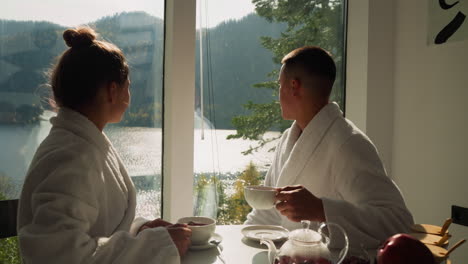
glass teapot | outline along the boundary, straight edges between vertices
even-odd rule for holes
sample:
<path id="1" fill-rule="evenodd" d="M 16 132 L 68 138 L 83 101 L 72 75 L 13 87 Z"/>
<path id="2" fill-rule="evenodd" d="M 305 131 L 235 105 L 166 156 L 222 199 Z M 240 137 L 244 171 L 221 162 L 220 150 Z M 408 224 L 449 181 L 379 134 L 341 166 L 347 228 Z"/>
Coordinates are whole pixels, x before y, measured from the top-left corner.
<path id="1" fill-rule="evenodd" d="M 317 231 L 310 229 L 311 222 L 306 220 L 301 221 L 303 228 L 292 231 L 289 235 L 289 238 L 278 251 L 272 240 L 262 238 L 260 243 L 268 246 L 269 252 L 269 262 L 272 264 L 340 264 L 347 254 L 349 245 L 347 234 L 341 226 L 333 223 L 321 223 Z M 336 228 L 342 232 L 344 239 L 344 248 L 341 249 L 338 254 L 332 254 L 328 247 L 330 239 L 323 231 L 325 227 L 331 227 Z"/>

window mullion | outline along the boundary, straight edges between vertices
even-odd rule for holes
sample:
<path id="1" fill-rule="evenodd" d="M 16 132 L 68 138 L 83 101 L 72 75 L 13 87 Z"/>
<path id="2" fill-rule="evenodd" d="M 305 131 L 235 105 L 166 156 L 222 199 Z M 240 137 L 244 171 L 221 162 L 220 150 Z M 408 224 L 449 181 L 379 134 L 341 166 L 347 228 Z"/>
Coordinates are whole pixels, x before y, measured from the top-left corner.
<path id="1" fill-rule="evenodd" d="M 164 111 L 163 142 L 163 218 L 170 221 L 176 221 L 179 217 L 193 215 L 193 178 L 194 118 L 195 84 L 195 37 L 196 1 L 178 0 L 166 0 L 165 21 L 165 49 L 164 78 Z"/>

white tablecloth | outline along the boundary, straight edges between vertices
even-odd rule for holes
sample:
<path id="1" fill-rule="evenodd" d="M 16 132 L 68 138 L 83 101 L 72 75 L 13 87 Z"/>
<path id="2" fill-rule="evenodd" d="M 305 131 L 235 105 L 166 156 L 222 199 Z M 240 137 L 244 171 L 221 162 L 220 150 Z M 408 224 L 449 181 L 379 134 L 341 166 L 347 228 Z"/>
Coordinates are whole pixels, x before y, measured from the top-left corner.
<path id="1" fill-rule="evenodd" d="M 216 230 L 215 232 L 223 237 L 222 243 L 220 244 L 223 248 L 222 253 L 227 264 L 239 263 L 246 264 L 268 264 L 268 252 L 265 246 L 263 246 L 256 242 L 245 239 L 241 233 L 241 229 L 247 226 L 244 225 L 228 225 L 224 226 L 216 226 Z M 212 263 L 223 264 L 218 257 L 218 252 L 216 248 L 210 248 L 210 249 L 194 251 L 195 250 L 189 250 L 188 254 L 182 258 L 182 264 L 210 264 Z"/>

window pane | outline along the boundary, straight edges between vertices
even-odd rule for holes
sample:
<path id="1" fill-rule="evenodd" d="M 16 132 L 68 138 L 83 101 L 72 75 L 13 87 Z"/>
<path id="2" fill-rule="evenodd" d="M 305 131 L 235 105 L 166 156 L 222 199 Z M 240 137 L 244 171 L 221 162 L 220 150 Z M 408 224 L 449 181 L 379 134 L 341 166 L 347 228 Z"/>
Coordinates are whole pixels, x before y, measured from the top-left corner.
<path id="1" fill-rule="evenodd" d="M 106 126 L 105 132 L 114 144 L 137 188 L 137 216 L 157 217 L 161 215 L 161 198 L 162 86 L 164 11 L 164 0 L 151 1 L 143 0 L 112 0 L 98 1 L 84 0 L 79 2 L 58 0 L 40 1 L 17 0 L 4 2 L 0 11 L 0 144 L 3 150 L 0 154 L 0 199 L 18 198 L 28 166 L 39 144 L 47 135 L 51 127 L 48 119 L 55 115 L 48 103 L 50 94 L 45 73 L 55 60 L 66 48 L 61 34 L 67 28 L 85 24 L 95 28 L 102 38 L 115 44 L 122 49 L 130 65 L 130 71 L 132 102 L 121 123 Z"/>
<path id="2" fill-rule="evenodd" d="M 246 215 L 251 209 L 246 203 L 243 196 L 243 186 L 247 185 L 262 184 L 267 171 L 272 161 L 277 139 L 292 122 L 282 120 L 278 100 L 278 87 L 277 82 L 281 58 L 295 48 L 310 45 L 320 46 L 331 52 L 336 62 L 338 72 L 332 97 L 344 110 L 344 83 L 343 78 L 344 60 L 344 27 L 345 15 L 344 0 L 310 1 L 312 0 L 286 1 L 266 0 L 258 1 L 257 7 L 249 0 L 230 1 L 226 0 L 198 0 L 197 24 L 196 71 L 196 86 L 194 176 L 194 214 L 217 217 L 219 223 L 243 223 Z"/>

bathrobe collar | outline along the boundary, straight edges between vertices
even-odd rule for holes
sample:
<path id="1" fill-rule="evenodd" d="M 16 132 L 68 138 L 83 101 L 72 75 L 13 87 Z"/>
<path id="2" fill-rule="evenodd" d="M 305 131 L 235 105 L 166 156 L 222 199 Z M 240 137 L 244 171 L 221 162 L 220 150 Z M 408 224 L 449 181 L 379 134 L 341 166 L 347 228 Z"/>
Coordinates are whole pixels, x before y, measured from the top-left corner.
<path id="1" fill-rule="evenodd" d="M 109 169 L 114 171 L 118 182 L 122 190 L 122 194 L 128 202 L 128 208 L 136 208 L 136 193 L 131 180 L 119 155 L 106 135 L 98 129 L 94 123 L 90 121 L 87 117 L 71 109 L 62 107 L 59 111 L 56 117 L 51 118 L 52 127 L 62 128 L 89 142 L 98 148 L 109 163 Z M 117 230 L 125 229 L 127 224 L 132 222 L 135 212 L 127 211 L 121 223 L 117 228 Z"/>
<path id="2" fill-rule="evenodd" d="M 85 116 L 69 108 L 61 107 L 58 112 L 57 117 L 52 117 L 50 121 L 54 127 L 60 127 L 72 132 L 76 135 L 83 138 L 87 141 L 93 145 L 97 146 L 99 150 L 106 154 L 110 151 L 112 151 L 112 145 L 110 141 L 105 134 L 98 129 L 95 124 L 91 121 Z"/>
<path id="3" fill-rule="evenodd" d="M 276 186 L 285 186 L 294 182 L 300 174 L 307 162 L 313 155 L 317 147 L 320 143 L 324 136 L 335 120 L 343 115 L 338 105 L 334 102 L 332 102 L 323 107 L 319 113 L 309 122 L 302 132 L 299 126 L 294 122 L 288 132 L 285 139 L 285 143 L 280 151 L 281 155 L 280 160 L 282 169 Z"/>

